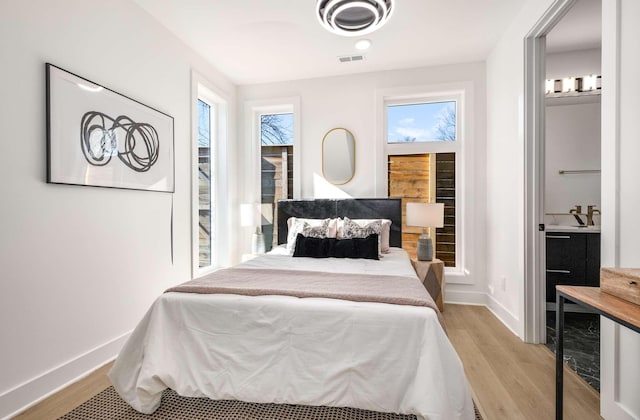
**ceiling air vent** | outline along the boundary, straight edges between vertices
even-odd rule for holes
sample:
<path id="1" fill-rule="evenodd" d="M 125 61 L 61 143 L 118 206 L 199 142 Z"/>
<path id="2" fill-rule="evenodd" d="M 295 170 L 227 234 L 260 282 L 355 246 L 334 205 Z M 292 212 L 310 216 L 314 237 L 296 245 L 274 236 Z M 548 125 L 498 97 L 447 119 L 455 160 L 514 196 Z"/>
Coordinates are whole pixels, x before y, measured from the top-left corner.
<path id="1" fill-rule="evenodd" d="M 358 61 L 363 61 L 365 57 L 363 56 L 365 55 L 354 55 L 352 56 L 342 56 L 338 57 L 338 60 L 343 63 L 347 62 Z"/>

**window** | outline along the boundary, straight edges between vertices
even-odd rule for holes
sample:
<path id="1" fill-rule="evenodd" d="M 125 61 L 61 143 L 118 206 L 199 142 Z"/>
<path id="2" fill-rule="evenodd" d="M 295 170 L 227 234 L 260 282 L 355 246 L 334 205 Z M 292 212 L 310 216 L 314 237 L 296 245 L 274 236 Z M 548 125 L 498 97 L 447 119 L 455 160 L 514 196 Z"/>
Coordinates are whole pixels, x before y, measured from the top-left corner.
<path id="1" fill-rule="evenodd" d="M 293 198 L 293 171 L 294 113 L 269 113 L 260 115 L 261 177 L 262 231 L 264 236 L 266 252 L 277 246 L 277 200 L 282 199 L 288 199 Z"/>
<path id="2" fill-rule="evenodd" d="M 435 102 L 393 105 L 387 106 L 387 121 L 388 132 L 387 143 L 455 141 L 457 137 L 456 110 L 456 101 L 444 101 L 442 102 Z"/>
<path id="3" fill-rule="evenodd" d="M 197 117 L 198 124 L 197 129 L 197 141 L 198 157 L 197 168 L 198 176 L 197 180 L 198 188 L 198 268 L 208 267 L 212 265 L 213 230 L 213 225 L 212 220 L 216 220 L 213 216 L 213 189 L 212 174 L 213 150 L 211 142 L 211 138 L 212 106 L 203 100 L 198 98 L 197 105 L 198 112 Z"/>
<path id="4" fill-rule="evenodd" d="M 251 134 L 246 138 L 251 141 L 245 148 L 254 164 L 251 168 L 246 168 L 246 179 L 241 199 L 244 204 L 261 204 L 259 221 L 251 229 L 262 229 L 265 250 L 268 251 L 278 244 L 277 231 L 277 200 L 296 198 L 300 197 L 300 150 L 299 146 L 300 126 L 300 97 L 282 97 L 281 98 L 249 101 L 244 104 L 245 114 L 244 131 Z M 243 240 L 242 253 L 249 251 L 249 240 Z"/>
<path id="5" fill-rule="evenodd" d="M 387 100 L 385 104 L 386 121 L 387 191 L 389 197 L 401 197 L 404 209 L 407 202 L 439 202 L 445 205 L 444 227 L 433 230 L 430 234 L 434 240 L 435 257 L 441 259 L 447 267 L 458 267 L 458 239 L 459 224 L 456 216 L 459 210 L 456 205 L 458 193 L 456 178 L 458 166 L 456 162 L 460 155 L 459 139 L 461 131 L 457 121 L 459 97 L 431 99 Z M 411 256 L 415 257 L 418 236 L 422 233 L 422 228 L 403 225 L 403 247 Z"/>
<path id="6" fill-rule="evenodd" d="M 192 264 L 192 277 L 195 278 L 206 274 L 217 268 L 229 263 L 229 206 L 226 197 L 228 193 L 227 157 L 226 153 L 227 137 L 228 100 L 211 88 L 207 80 L 193 71 L 192 76 L 192 135 L 191 194 L 192 244 L 191 248 Z"/>

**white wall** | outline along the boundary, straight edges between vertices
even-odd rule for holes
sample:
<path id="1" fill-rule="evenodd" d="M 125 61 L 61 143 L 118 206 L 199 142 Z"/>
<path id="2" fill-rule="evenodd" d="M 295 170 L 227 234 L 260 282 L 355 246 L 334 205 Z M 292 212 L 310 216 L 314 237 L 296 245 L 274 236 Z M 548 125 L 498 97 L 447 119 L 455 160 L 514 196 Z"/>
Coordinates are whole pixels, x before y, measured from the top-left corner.
<path id="1" fill-rule="evenodd" d="M 601 134 L 600 96 L 585 97 L 555 98 L 547 99 L 545 122 L 545 212 L 567 212 L 576 205 L 581 205 L 585 214 L 587 205 L 597 205 L 600 209 L 600 175 L 596 173 L 559 175 L 558 170 L 600 169 L 601 149 Z M 588 49 L 546 55 L 546 79 L 559 79 L 572 76 L 579 77 L 592 74 L 601 75 L 601 49 Z M 562 216 L 545 217 L 545 222 L 558 224 L 575 223 L 575 219 Z"/>
<path id="2" fill-rule="evenodd" d="M 581 77 L 587 75 L 601 75 L 601 48 L 590 49 L 548 54 L 545 56 L 546 64 L 546 79 L 560 79 L 566 77 Z"/>
<path id="3" fill-rule="evenodd" d="M 0 419 L 111 359 L 157 295 L 166 287 L 190 279 L 190 86 L 191 68 L 196 69 L 233 99 L 236 88 L 182 44 L 141 9 L 130 1 L 40 0 L 20 1 L 0 0 L 0 126 L 2 130 L 0 153 L 1 182 L 0 259 L 2 277 L 0 287 Z M 170 259 L 170 238 L 171 194 L 150 192 L 46 184 L 45 62 L 52 63 L 172 115 L 175 123 L 174 264 Z"/>
<path id="4" fill-rule="evenodd" d="M 559 174 L 559 170 L 595 170 L 600 169 L 601 154 L 600 149 L 601 138 L 600 97 L 595 97 L 593 103 L 572 103 L 574 98 L 553 99 L 554 105 L 546 105 L 545 130 L 545 213 L 566 213 L 576 205 L 581 205 L 585 214 L 589 205 L 597 205 L 600 210 L 600 173 Z M 556 224 L 563 224 L 567 219 L 562 216 L 555 216 Z M 546 216 L 545 220 L 548 224 L 555 218 Z M 573 225 L 576 220 L 567 220 Z"/>
<path id="5" fill-rule="evenodd" d="M 640 225 L 637 217 L 640 206 L 640 189 L 637 182 L 640 178 L 638 127 L 638 117 L 640 113 L 640 50 L 637 43 L 640 38 L 640 3 L 636 0 L 603 0 L 603 57 L 602 158 L 602 267 L 640 267 L 640 248 L 637 241 L 640 236 Z M 640 348 L 640 335 L 626 328 L 608 321 L 603 321 L 601 332 L 601 415 L 607 419 L 640 419 L 640 364 L 637 359 Z"/>
<path id="6" fill-rule="evenodd" d="M 448 283 L 446 300 L 485 303 L 484 246 L 485 135 L 485 69 L 483 63 L 465 64 L 369 73 L 354 75 L 245 86 L 238 87 L 238 104 L 263 101 L 274 98 L 287 97 L 299 97 L 301 105 L 301 143 L 295 146 L 301 148 L 301 198 L 313 198 L 333 196 L 369 197 L 382 196 L 387 193 L 384 186 L 376 185 L 382 171 L 386 170 L 384 159 L 380 154 L 378 140 L 385 137 L 378 130 L 376 99 L 378 94 L 391 88 L 415 87 L 419 91 L 422 87 L 468 82 L 473 86 L 474 121 L 469 122 L 473 128 L 467 139 L 474 144 L 467 158 L 465 175 L 468 187 L 465 197 L 467 205 L 467 273 L 463 280 L 473 284 L 465 285 Z M 322 178 L 321 145 L 324 134 L 333 127 L 345 127 L 354 134 L 356 141 L 356 172 L 353 180 L 339 188 L 328 187 Z M 245 159 L 250 159 L 251 137 L 246 126 L 239 134 L 243 147 Z M 250 201 L 254 197 L 260 197 L 249 175 L 244 182 L 245 199 Z M 240 166 L 251 164 L 246 162 L 238 162 Z"/>
<path id="7" fill-rule="evenodd" d="M 487 59 L 487 180 L 487 194 L 486 225 L 487 279 L 490 291 L 489 307 L 508 326 L 522 338 L 524 334 L 524 234 L 524 134 L 523 130 L 524 60 L 524 38 L 554 0 L 528 0 L 519 14 L 501 37 Z"/>

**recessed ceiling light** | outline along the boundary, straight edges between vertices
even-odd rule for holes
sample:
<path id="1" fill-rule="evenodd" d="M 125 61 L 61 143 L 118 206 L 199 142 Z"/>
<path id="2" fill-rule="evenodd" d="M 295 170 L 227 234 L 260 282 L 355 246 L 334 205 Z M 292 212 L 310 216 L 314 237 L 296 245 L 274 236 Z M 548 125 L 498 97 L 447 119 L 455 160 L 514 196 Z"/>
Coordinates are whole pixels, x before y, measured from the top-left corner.
<path id="1" fill-rule="evenodd" d="M 358 40 L 355 44 L 355 48 L 359 50 L 367 50 L 372 44 L 372 42 L 368 39 L 360 39 L 362 40 Z"/>
<path id="2" fill-rule="evenodd" d="M 317 0 L 316 14 L 321 24 L 329 31 L 336 34 L 346 36 L 359 36 L 370 33 L 380 28 L 387 22 L 391 15 L 393 10 L 393 0 Z"/>

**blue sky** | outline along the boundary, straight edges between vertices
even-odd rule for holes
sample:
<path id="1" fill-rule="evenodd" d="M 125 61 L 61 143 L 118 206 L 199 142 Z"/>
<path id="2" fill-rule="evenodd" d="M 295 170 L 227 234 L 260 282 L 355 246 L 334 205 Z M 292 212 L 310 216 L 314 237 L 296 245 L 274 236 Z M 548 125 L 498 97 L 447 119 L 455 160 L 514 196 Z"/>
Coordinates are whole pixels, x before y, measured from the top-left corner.
<path id="1" fill-rule="evenodd" d="M 442 117 L 447 111 L 453 109 L 455 112 L 455 102 L 433 102 L 435 103 L 412 104 L 387 106 L 387 115 L 388 143 L 404 142 L 407 137 L 414 138 L 416 142 L 437 141 L 442 141 L 438 137 L 437 128 L 441 121 Z"/>
<path id="2" fill-rule="evenodd" d="M 285 114 L 266 114 L 261 116 L 261 145 L 268 145 L 281 144 L 284 145 L 293 145 L 293 127 L 294 121 L 292 113 L 287 113 Z M 267 118 L 270 122 L 270 124 L 264 125 Z"/>
<path id="3" fill-rule="evenodd" d="M 202 101 L 198 100 L 198 147 L 209 147 L 210 141 L 210 112 L 211 110 L 209 105 Z"/>

